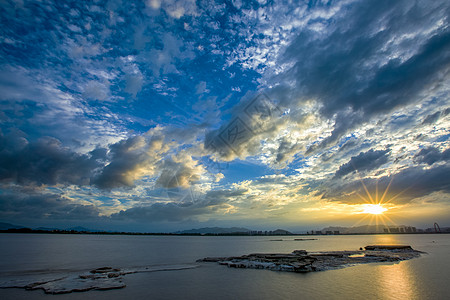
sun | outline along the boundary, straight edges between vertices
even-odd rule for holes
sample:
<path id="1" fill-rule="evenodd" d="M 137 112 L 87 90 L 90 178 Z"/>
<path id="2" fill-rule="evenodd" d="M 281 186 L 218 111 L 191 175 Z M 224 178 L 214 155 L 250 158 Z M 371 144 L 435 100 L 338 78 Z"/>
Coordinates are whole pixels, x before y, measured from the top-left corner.
<path id="1" fill-rule="evenodd" d="M 379 204 L 364 204 L 363 207 L 363 211 L 362 213 L 372 214 L 377 215 L 381 214 L 386 211 L 388 209 Z"/>

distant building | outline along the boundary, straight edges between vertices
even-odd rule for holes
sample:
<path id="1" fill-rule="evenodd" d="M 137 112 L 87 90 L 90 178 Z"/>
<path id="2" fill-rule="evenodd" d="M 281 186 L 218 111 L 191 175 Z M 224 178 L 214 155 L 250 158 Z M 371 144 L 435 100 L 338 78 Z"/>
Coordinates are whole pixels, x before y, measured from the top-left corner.
<path id="1" fill-rule="evenodd" d="M 400 229 L 397 227 L 388 227 L 389 234 L 390 233 L 400 233 Z"/>
<path id="2" fill-rule="evenodd" d="M 416 233 L 417 231 L 416 227 L 408 226 L 401 226 L 397 227 L 386 227 L 383 229 L 384 233 Z"/>
<path id="3" fill-rule="evenodd" d="M 270 231 L 249 231 L 248 234 L 253 235 L 292 235 L 292 233 L 286 230 L 280 229 L 276 229 L 278 230 Z"/>

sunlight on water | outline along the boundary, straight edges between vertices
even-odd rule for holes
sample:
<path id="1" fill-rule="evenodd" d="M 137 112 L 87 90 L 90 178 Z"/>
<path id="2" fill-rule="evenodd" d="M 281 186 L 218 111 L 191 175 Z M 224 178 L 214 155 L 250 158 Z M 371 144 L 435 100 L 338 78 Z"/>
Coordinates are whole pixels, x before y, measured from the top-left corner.
<path id="1" fill-rule="evenodd" d="M 401 262 L 395 265 L 381 266 L 375 270 L 378 278 L 378 283 L 383 295 L 383 299 L 414 299 L 414 291 L 416 284 L 412 273 L 407 262 Z M 392 235 L 378 235 L 376 238 L 376 244 L 403 244 L 398 240 L 398 236 Z"/>
<path id="2" fill-rule="evenodd" d="M 385 245 L 393 244 L 391 245 L 398 244 L 402 244 L 402 243 L 398 241 L 397 236 L 393 235 L 378 235 L 374 236 L 377 244 L 387 244 Z"/>
<path id="3" fill-rule="evenodd" d="M 201 264 L 198 268 L 177 271 L 141 273 L 123 277 L 126 288 L 101 292 L 71 293 L 68 299 L 143 299 L 258 299 L 266 300 L 283 299 L 447 299 L 450 289 L 448 283 L 450 258 L 447 253 L 450 246 L 450 235 L 368 235 L 346 236 L 321 236 L 316 240 L 299 241 L 291 237 L 283 237 L 281 241 L 273 242 L 271 237 L 142 236 L 64 235 L 22 235 L 2 234 L 0 239 L 0 281 L 18 280 L 36 274 L 54 276 L 55 271 L 64 275 L 79 274 L 100 267 L 127 269 L 145 266 L 161 267 L 161 265 L 196 264 L 197 259 L 210 256 L 230 256 L 254 253 L 289 253 L 297 249 L 313 251 L 356 250 L 367 245 L 382 244 L 402 244 L 427 253 L 419 258 L 397 263 L 379 263 L 359 265 L 336 270 L 308 273 L 277 272 L 265 270 L 225 268 L 218 265 Z M 53 298 L 40 291 L 28 291 L 20 289 L 0 289 L 0 299 L 48 299 Z"/>
<path id="4" fill-rule="evenodd" d="M 377 269 L 377 273 L 379 280 L 379 284 L 383 291 L 384 299 L 415 299 L 415 289 L 416 285 L 415 278 L 411 272 L 408 264 L 404 262 L 391 266 L 384 266 Z"/>

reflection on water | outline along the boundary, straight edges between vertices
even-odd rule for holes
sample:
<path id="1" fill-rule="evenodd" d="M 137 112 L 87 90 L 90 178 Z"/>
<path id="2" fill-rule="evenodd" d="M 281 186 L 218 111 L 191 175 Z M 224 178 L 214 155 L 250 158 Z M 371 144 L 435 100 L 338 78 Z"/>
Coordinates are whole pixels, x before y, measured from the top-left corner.
<path id="1" fill-rule="evenodd" d="M 377 272 L 382 293 L 386 299 L 413 299 L 417 298 L 416 292 L 415 292 L 417 284 L 415 277 L 412 273 L 407 262 L 402 262 L 393 266 L 384 266 L 377 269 Z"/>
<path id="2" fill-rule="evenodd" d="M 84 300 L 89 299 L 103 300 L 118 299 L 256 299 L 260 300 L 289 299 L 448 299 L 450 288 L 448 281 L 450 277 L 450 235 L 387 235 L 321 236 L 316 240 L 296 240 L 292 237 L 281 242 L 272 242 L 270 237 L 250 236 L 246 237 L 168 236 L 128 236 L 17 234 L 0 234 L 0 279 L 29 273 L 35 271 L 89 270 L 95 268 L 109 266 L 124 269 L 133 267 L 169 264 L 192 264 L 199 258 L 210 256 L 233 256 L 251 253 L 289 253 L 299 248 L 311 251 L 356 250 L 367 245 L 378 244 L 403 244 L 428 253 L 419 258 L 394 264 L 379 263 L 362 265 L 336 270 L 303 274 L 262 270 L 222 268 L 218 265 L 203 265 L 199 268 L 181 271 L 145 273 L 136 274 L 126 277 L 127 288 L 102 292 L 72 293 L 63 298 Z M 14 289 L 0 289 L 0 299 L 48 299 L 52 297 L 38 291 L 25 291 Z"/>
<path id="3" fill-rule="evenodd" d="M 383 296 L 383 299 L 416 299 L 414 290 L 417 285 L 415 279 L 407 262 L 401 262 L 394 265 L 379 266 L 381 267 L 375 269 L 376 271 L 379 287 Z M 381 235 L 376 237 L 376 244 L 402 244 L 397 240 L 398 236 L 392 235 Z"/>
<path id="4" fill-rule="evenodd" d="M 402 243 L 398 241 L 398 236 L 392 235 L 376 235 L 374 236 L 376 241 L 375 244 L 382 244 L 389 245 L 400 244 Z"/>

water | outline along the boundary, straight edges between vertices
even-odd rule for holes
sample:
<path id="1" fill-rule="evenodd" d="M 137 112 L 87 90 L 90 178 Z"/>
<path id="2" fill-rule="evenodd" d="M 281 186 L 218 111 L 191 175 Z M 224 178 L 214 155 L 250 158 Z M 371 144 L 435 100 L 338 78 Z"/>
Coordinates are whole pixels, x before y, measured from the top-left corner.
<path id="1" fill-rule="evenodd" d="M 302 274 L 248 269 L 234 269 L 214 264 L 203 263 L 195 269 L 125 275 L 124 280 L 128 287 L 119 290 L 97 291 L 59 295 L 47 295 L 40 291 L 27 291 L 19 289 L 0 289 L 0 299 L 51 299 L 120 299 L 132 297 L 136 299 L 339 299 L 447 299 L 450 294 L 450 235 L 441 234 L 415 235 L 318 236 L 316 241 L 295 241 L 293 236 L 282 237 L 283 241 L 272 241 L 274 237 L 243 236 L 235 237 L 175 236 L 63 235 L 29 234 L 0 234 L 0 279 L 17 278 L 24 274 L 62 273 L 76 271 L 83 271 L 106 266 L 121 268 L 195 263 L 197 259 L 209 256 L 234 256 L 258 252 L 273 252 L 288 253 L 300 248 L 310 251 L 353 250 L 371 244 L 406 244 L 428 253 L 419 258 L 394 264 L 383 263 L 360 265 L 338 270 Z"/>

